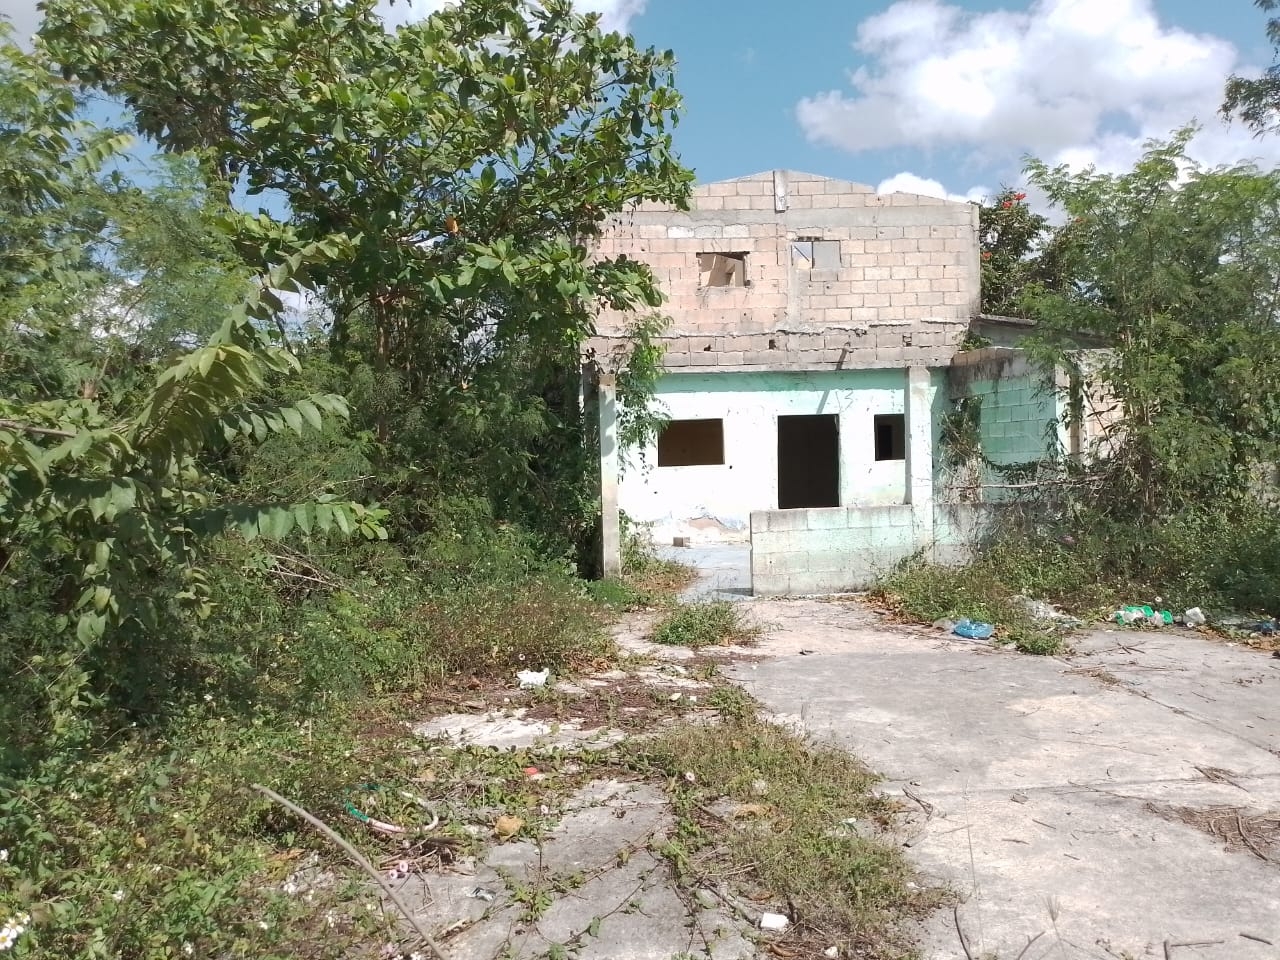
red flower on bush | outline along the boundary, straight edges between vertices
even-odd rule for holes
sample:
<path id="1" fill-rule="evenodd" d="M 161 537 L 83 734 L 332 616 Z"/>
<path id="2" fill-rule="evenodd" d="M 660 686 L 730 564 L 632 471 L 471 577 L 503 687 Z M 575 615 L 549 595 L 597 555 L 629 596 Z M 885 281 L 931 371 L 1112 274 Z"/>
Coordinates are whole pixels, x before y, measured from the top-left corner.
<path id="1" fill-rule="evenodd" d="M 983 260 L 990 260 L 993 255 L 991 251 L 984 251 L 981 256 Z"/>
<path id="2" fill-rule="evenodd" d="M 1026 199 L 1027 195 L 1026 193 L 1021 192 L 1014 195 L 1014 201 L 1022 201 Z"/>
<path id="3" fill-rule="evenodd" d="M 1006 200 L 1001 204 L 1002 208 L 1007 209 L 1013 206 L 1013 200 Z"/>

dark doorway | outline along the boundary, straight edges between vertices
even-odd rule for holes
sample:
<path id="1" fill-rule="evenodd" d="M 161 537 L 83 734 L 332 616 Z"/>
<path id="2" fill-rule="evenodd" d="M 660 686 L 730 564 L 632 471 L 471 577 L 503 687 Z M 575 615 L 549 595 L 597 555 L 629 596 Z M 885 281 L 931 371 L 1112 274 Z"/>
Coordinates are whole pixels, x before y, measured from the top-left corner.
<path id="1" fill-rule="evenodd" d="M 838 419 L 836 415 L 814 415 L 810 416 L 778 416 L 778 453 L 779 509 L 831 507 L 839 506 L 839 456 Z"/>

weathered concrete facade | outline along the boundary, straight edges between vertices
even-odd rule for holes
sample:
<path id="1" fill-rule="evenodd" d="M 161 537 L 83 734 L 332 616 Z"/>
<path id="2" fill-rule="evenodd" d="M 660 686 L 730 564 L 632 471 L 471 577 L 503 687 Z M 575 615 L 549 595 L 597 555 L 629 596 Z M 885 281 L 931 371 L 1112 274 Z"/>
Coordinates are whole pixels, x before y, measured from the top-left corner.
<path id="1" fill-rule="evenodd" d="M 773 171 L 696 188 L 688 212 L 647 204 L 607 224 L 596 245 L 599 257 L 623 256 L 649 264 L 665 294 L 664 375 L 657 385 L 655 401 L 670 421 L 659 440 L 630 456 L 616 485 L 618 506 L 634 520 L 652 525 L 656 539 L 751 539 L 753 591 L 763 594 L 818 592 L 861 587 L 894 563 L 919 551 L 947 559 L 962 557 L 980 525 L 972 504 L 956 510 L 940 502 L 948 479 L 939 464 L 942 424 L 956 398 L 949 372 L 980 306 L 980 265 L 977 205 L 904 194 L 880 195 L 858 184 L 789 171 Z M 605 369 L 610 354 L 626 348 L 632 317 L 605 310 L 591 348 Z M 1002 394 L 1036 414 L 1058 408 L 1021 385 Z M 998 398 L 988 404 L 989 434 L 1003 436 L 1008 417 Z M 602 457 L 602 487 L 615 490 L 612 458 Z M 1047 425 L 1027 426 L 1039 441 Z"/>
<path id="2" fill-rule="evenodd" d="M 905 194 L 879 195 L 863 185 L 789 171 L 777 171 L 696 187 L 689 212 L 648 203 L 608 224 L 596 245 L 600 257 L 625 256 L 649 264 L 667 297 L 662 311 L 673 321 L 664 342 L 667 368 L 770 369 L 820 370 L 945 365 L 965 334 L 979 304 L 980 276 L 976 205 Z M 607 310 L 599 316 L 600 348 L 607 349 L 607 337 L 624 333 L 631 318 Z"/>

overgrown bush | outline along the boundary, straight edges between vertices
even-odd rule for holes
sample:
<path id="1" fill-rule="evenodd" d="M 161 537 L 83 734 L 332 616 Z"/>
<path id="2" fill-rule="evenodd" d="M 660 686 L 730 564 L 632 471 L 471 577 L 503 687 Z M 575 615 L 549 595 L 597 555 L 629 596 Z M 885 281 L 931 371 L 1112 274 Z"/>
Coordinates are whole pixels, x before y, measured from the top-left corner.
<path id="1" fill-rule="evenodd" d="M 915 619 L 926 621 L 966 617 L 996 624 L 1002 636 L 1028 652 L 1053 652 L 1059 635 L 1032 620 L 1020 595 L 1056 604 L 1084 621 L 1102 619 L 1128 603 L 1158 604 L 1178 614 L 1195 605 L 1213 614 L 1245 613 L 1268 615 L 1280 610 L 1280 513 L 1258 502 L 1230 512 L 1209 508 L 1158 524 L 1125 523 L 1099 518 L 1020 531 L 1007 529 L 967 567 L 953 568 L 909 562 L 882 581 L 878 588 L 883 600 Z"/>
<path id="2" fill-rule="evenodd" d="M 246 788 L 259 781 L 333 821 L 341 820 L 343 794 L 377 770 L 385 774 L 395 761 L 384 743 L 358 743 L 350 715 L 335 712 L 324 722 L 299 724 L 295 718 L 264 711 L 250 721 L 211 697 L 168 725 L 164 738 L 122 729 L 108 750 L 52 756 L 21 780 L 0 778 L 0 921 L 19 912 L 32 918 L 14 951 L 14 957 L 175 958 L 198 956 L 286 959 L 342 957 L 382 919 L 365 908 L 374 898 L 336 881 L 308 894 L 285 885 L 290 873 L 304 866 L 310 850 L 327 863 L 334 855 L 305 824 Z"/>
<path id="3" fill-rule="evenodd" d="M 482 541 L 422 541 L 406 552 L 388 544 L 247 544 L 228 538 L 208 567 L 217 609 L 203 620 L 175 609 L 164 633 L 144 637 L 147 663 L 102 665 L 98 683 L 78 686 L 92 698 L 51 704 L 47 687 L 69 668 L 55 659 L 30 662 L 61 642 L 55 623 L 37 602 L 0 606 L 0 630 L 23 632 L 25 646 L 6 645 L 0 685 L 0 734 L 7 752 L 0 773 L 0 882 L 0 922 L 23 911 L 32 917 L 15 956 L 328 958 L 343 956 L 381 920 L 344 886 L 318 892 L 314 901 L 284 894 L 280 886 L 309 850 L 323 849 L 305 827 L 245 788 L 259 781 L 328 819 L 343 820 L 342 796 L 356 784 L 405 775 L 403 745 L 359 735 L 370 722 L 411 717 L 414 700 L 425 688 L 474 676 L 509 681 L 521 667 L 567 669 L 596 660 L 609 650 L 596 608 L 580 582 L 560 563 L 537 558 L 518 531 L 507 529 Z"/>

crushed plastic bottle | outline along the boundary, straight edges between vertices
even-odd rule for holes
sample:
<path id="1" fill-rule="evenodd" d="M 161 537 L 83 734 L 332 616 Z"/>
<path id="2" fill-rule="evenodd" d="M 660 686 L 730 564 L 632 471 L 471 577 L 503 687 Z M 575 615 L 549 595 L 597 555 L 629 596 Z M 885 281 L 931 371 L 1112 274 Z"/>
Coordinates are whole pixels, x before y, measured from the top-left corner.
<path id="1" fill-rule="evenodd" d="M 1184 623 L 1188 626 L 1200 626 L 1205 624 L 1207 619 L 1200 607 L 1194 607 L 1187 610 L 1184 615 Z"/>

